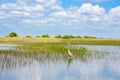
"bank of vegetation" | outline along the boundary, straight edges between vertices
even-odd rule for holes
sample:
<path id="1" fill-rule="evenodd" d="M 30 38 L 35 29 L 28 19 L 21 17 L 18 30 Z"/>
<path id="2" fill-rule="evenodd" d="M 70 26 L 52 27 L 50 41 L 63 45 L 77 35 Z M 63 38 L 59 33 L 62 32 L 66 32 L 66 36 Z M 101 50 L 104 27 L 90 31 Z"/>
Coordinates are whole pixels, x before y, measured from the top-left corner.
<path id="1" fill-rule="evenodd" d="M 25 43 L 23 44 L 28 43 L 56 43 L 65 44 L 69 43 L 74 44 L 89 45 L 107 45 L 120 46 L 120 39 L 116 39 L 104 38 L 97 38 L 93 36 L 82 36 L 84 37 L 80 36 L 66 35 L 63 36 L 61 35 L 60 34 L 53 37 L 52 38 L 49 34 L 45 34 L 41 36 L 37 36 L 33 37 L 29 35 L 25 36 L 22 37 L 18 36 L 18 34 L 14 32 L 11 32 L 10 34 L 5 37 L 1 37 L 0 39 L 0 43 Z"/>

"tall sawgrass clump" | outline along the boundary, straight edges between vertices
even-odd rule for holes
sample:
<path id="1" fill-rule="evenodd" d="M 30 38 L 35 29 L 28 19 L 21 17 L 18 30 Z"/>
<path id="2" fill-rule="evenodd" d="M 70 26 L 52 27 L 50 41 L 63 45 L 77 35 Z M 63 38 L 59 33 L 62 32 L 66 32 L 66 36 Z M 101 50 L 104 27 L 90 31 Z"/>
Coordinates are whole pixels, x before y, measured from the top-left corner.
<path id="1" fill-rule="evenodd" d="M 15 49 L 11 50 L 1 50 L 0 53 L 7 54 L 19 55 L 20 56 L 25 55 L 27 57 L 31 56 L 31 54 L 44 54 L 48 56 L 49 57 L 53 55 L 53 56 L 57 56 L 56 58 L 60 57 L 59 56 L 60 55 L 64 57 L 65 58 L 69 57 L 68 56 L 68 45 L 64 43 L 43 43 L 35 44 L 37 43 L 32 44 L 28 43 L 30 44 L 23 44 L 19 46 L 16 46 Z M 70 50 L 74 56 L 75 57 L 84 57 L 89 51 L 89 50 L 83 47 L 77 48 L 79 47 L 75 47 L 69 46 Z"/>
<path id="2" fill-rule="evenodd" d="M 63 55 L 63 54 L 67 56 L 68 52 L 68 45 L 59 43 L 42 43 L 40 44 L 24 44 L 24 45 L 19 47 L 20 51 L 22 52 L 23 51 L 25 53 L 57 53 L 58 54 L 59 53 Z M 90 51 L 83 47 L 78 48 L 76 47 L 70 47 L 70 51 L 74 54 L 72 55 L 79 56 L 77 55 L 82 56 L 83 56 L 88 52 Z"/>

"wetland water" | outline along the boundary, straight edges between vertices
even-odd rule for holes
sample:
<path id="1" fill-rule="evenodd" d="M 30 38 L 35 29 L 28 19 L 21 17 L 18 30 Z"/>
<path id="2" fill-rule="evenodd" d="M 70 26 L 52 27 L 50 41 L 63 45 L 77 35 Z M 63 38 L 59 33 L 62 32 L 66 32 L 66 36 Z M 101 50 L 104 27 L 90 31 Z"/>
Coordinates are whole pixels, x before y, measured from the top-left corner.
<path id="1" fill-rule="evenodd" d="M 81 46 L 91 50 L 91 53 L 88 53 L 83 55 L 79 57 L 74 57 L 74 59 L 72 60 L 68 59 L 68 58 L 65 54 L 53 53 L 49 54 L 45 53 L 34 53 L 34 52 L 30 54 L 19 54 L 19 49 L 18 52 L 17 50 L 18 54 L 15 54 L 11 52 L 10 53 L 6 53 L 5 50 L 7 51 L 12 50 L 16 50 L 15 46 L 18 46 L 15 44 L 0 44 L 0 80 L 120 80 L 120 46 L 99 46 L 93 45 L 95 46 L 89 45 L 71 45 L 71 47 L 75 47 L 77 48 L 81 47 Z M 78 56 L 82 54 L 77 54 Z"/>

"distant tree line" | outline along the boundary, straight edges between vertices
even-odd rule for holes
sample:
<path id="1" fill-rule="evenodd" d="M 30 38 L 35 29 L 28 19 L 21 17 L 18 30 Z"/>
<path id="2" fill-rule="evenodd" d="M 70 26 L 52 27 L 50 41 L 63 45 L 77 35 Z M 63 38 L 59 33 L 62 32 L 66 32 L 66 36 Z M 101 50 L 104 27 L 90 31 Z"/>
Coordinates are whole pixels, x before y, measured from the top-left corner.
<path id="1" fill-rule="evenodd" d="M 84 37 L 80 36 L 69 35 L 65 35 L 63 36 L 59 34 L 57 35 L 55 35 L 54 38 L 60 38 L 65 39 L 78 38 L 82 38 L 91 39 L 95 39 L 97 37 L 91 36 L 82 36 Z M 18 34 L 16 32 L 12 32 L 6 37 L 18 37 Z M 52 37 L 48 34 L 45 34 L 41 36 L 36 36 L 36 38 L 42 38 L 40 37 L 46 38 L 50 38 Z M 28 38 L 32 38 L 32 36 L 28 35 L 24 37 Z"/>

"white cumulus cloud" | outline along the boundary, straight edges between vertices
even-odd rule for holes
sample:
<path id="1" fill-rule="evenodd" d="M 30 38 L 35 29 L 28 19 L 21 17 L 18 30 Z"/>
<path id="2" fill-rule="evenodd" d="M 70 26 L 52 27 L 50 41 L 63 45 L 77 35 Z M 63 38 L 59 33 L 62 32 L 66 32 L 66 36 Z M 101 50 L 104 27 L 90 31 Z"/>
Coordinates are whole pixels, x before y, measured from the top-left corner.
<path id="1" fill-rule="evenodd" d="M 109 15 L 113 17 L 116 17 L 120 18 L 120 6 L 113 8 L 109 11 Z"/>
<path id="2" fill-rule="evenodd" d="M 77 10 L 82 14 L 95 15 L 104 15 L 105 13 L 105 12 L 104 8 L 103 8 L 98 5 L 93 5 L 89 3 L 85 4 L 84 4 Z"/>
<path id="3" fill-rule="evenodd" d="M 89 2 L 100 2 L 109 1 L 111 0 L 80 0 L 78 1 Z"/>
<path id="4" fill-rule="evenodd" d="M 64 8 L 61 4 L 63 3 L 59 0 L 19 0 L 15 3 L 4 3 L 0 5 L 0 19 L 3 20 L 9 18 L 11 18 L 11 21 L 15 21 L 16 17 L 18 18 L 22 18 L 21 23 L 26 24 L 24 23 L 36 25 L 45 25 L 54 24 L 54 26 L 59 25 L 57 24 L 65 26 L 69 25 L 74 26 L 75 24 L 75 28 L 77 26 L 78 28 L 82 26 L 97 27 L 104 26 L 104 28 L 109 26 L 107 25 L 112 25 L 117 24 L 115 25 L 120 25 L 120 6 L 110 9 L 107 13 L 104 8 L 98 5 L 94 5 L 90 3 L 85 3 L 80 6 L 72 6 L 68 8 Z M 96 26 L 96 25 L 100 25 L 101 26 Z M 95 0 L 98 1 L 100 0 Z"/>

